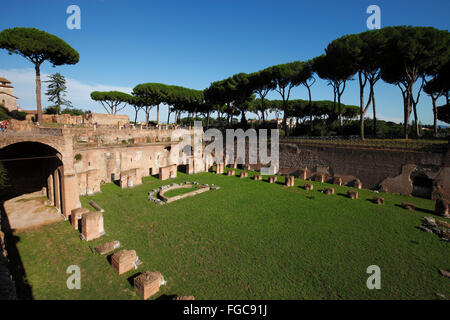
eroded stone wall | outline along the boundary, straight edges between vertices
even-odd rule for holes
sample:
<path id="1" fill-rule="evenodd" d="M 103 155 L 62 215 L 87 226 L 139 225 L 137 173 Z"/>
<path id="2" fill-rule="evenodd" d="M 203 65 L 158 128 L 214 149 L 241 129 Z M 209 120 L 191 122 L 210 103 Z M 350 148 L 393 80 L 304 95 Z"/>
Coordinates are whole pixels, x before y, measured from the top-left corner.
<path id="1" fill-rule="evenodd" d="M 449 151 L 441 152 L 397 150 L 380 148 L 369 148 L 331 145 L 318 145 L 299 143 L 280 143 L 280 172 L 294 174 L 298 170 L 306 168 L 311 172 L 320 172 L 330 176 L 340 176 L 349 179 L 360 178 L 364 188 L 373 189 L 383 186 L 388 191 L 408 195 L 412 193 L 413 188 L 411 175 L 420 175 L 433 181 L 432 198 L 450 198 L 450 174 Z"/>

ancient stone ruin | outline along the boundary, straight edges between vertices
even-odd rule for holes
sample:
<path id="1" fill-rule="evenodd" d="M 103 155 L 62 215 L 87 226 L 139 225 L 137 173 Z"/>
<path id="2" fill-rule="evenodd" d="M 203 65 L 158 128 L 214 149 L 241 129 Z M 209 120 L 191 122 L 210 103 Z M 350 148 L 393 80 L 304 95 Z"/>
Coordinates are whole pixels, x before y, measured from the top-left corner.
<path id="1" fill-rule="evenodd" d="M 258 174 L 255 174 L 253 178 L 254 178 L 255 181 L 261 181 L 262 179 L 262 175 Z"/>
<path id="2" fill-rule="evenodd" d="M 103 216 L 101 212 L 90 212 L 82 215 L 82 223 L 81 238 L 87 241 L 93 240 L 98 238 L 105 234 L 103 222 Z"/>
<path id="3" fill-rule="evenodd" d="M 216 164 L 216 174 L 223 174 L 224 172 L 224 164 Z"/>
<path id="4" fill-rule="evenodd" d="M 323 189 L 323 193 L 327 195 L 333 195 L 335 192 L 334 188 L 326 187 L 328 188 L 325 188 Z"/>
<path id="5" fill-rule="evenodd" d="M 449 201 L 442 199 L 438 199 L 436 200 L 435 209 L 435 213 L 440 216 L 450 218 L 449 207 Z"/>
<path id="6" fill-rule="evenodd" d="M 322 173 L 315 173 L 314 175 L 313 173 L 311 180 L 314 181 L 323 183 L 325 180 L 325 175 Z"/>
<path id="7" fill-rule="evenodd" d="M 138 265 L 141 263 L 137 255 L 135 250 L 125 250 L 125 249 L 117 252 L 112 255 L 111 260 L 112 266 L 117 270 L 119 275 L 129 271 L 133 269 L 137 269 Z"/>
<path id="8" fill-rule="evenodd" d="M 306 168 L 302 168 L 297 171 L 298 173 L 298 177 L 303 180 L 306 180 L 308 178 L 309 174 L 309 170 Z"/>
<path id="9" fill-rule="evenodd" d="M 332 180 L 332 184 L 334 184 L 340 186 L 343 184 L 343 180 L 342 177 L 336 176 L 334 176 Z"/>
<path id="10" fill-rule="evenodd" d="M 171 300 L 195 300 L 195 297 L 193 296 L 181 296 L 177 295 Z"/>
<path id="11" fill-rule="evenodd" d="M 235 174 L 235 170 L 228 170 L 227 172 L 227 176 L 234 176 Z"/>
<path id="12" fill-rule="evenodd" d="M 79 220 L 81 220 L 84 214 L 91 212 L 86 208 L 78 208 L 76 209 L 71 210 L 71 215 L 70 217 L 71 223 L 74 228 L 75 229 L 79 229 Z"/>
<path id="13" fill-rule="evenodd" d="M 285 179 L 285 185 L 289 187 L 293 187 L 294 185 L 294 176 L 286 176 Z"/>
<path id="14" fill-rule="evenodd" d="M 305 184 L 304 185 L 304 189 L 307 191 L 312 191 L 314 188 L 313 184 L 307 183 Z"/>
<path id="15" fill-rule="evenodd" d="M 353 180 L 351 184 L 352 186 L 353 187 L 357 189 L 362 189 L 362 182 L 358 179 L 354 179 L 356 180 Z"/>
<path id="16" fill-rule="evenodd" d="M 415 205 L 410 203 L 405 203 L 405 202 L 401 204 L 401 207 L 407 210 L 415 210 Z"/>
<path id="17" fill-rule="evenodd" d="M 177 177 L 177 165 L 173 164 L 174 165 L 169 165 L 164 167 L 160 167 L 159 170 L 159 179 L 161 180 L 165 180 L 175 178 Z"/>
<path id="18" fill-rule="evenodd" d="M 158 205 L 162 205 L 168 203 L 181 199 L 192 196 L 211 190 L 218 190 L 221 188 L 213 184 L 209 185 L 210 184 L 200 184 L 194 181 L 195 182 L 175 183 L 169 185 L 165 185 L 148 192 L 148 196 L 147 199 L 153 202 Z M 169 197 L 165 196 L 165 192 L 166 193 L 171 190 L 183 188 L 195 188 L 197 189 L 177 196 Z"/>
<path id="19" fill-rule="evenodd" d="M 109 253 L 115 250 L 116 249 L 120 248 L 121 245 L 119 241 L 117 240 L 109 242 L 108 242 L 98 246 L 98 247 L 95 248 L 97 252 L 101 255 L 104 255 Z"/>
<path id="20" fill-rule="evenodd" d="M 422 225 L 418 227 L 420 230 L 435 234 L 439 236 L 440 237 L 442 241 L 450 242 L 450 224 L 444 221 L 439 220 L 435 220 L 435 218 L 431 217 L 425 217 L 424 216 Z"/>
<path id="21" fill-rule="evenodd" d="M 134 287 L 137 292 L 141 298 L 145 300 L 157 293 L 159 290 L 160 286 L 166 283 L 161 273 L 157 271 L 153 272 L 147 271 L 134 278 L 133 283 L 134 281 Z"/>
<path id="22" fill-rule="evenodd" d="M 248 178 L 248 172 L 246 171 L 241 171 L 240 174 L 240 178 Z"/>
<path id="23" fill-rule="evenodd" d="M 384 199 L 383 197 L 375 196 L 374 198 L 373 196 L 372 202 L 376 204 L 384 204 Z"/>
<path id="24" fill-rule="evenodd" d="M 353 190 L 348 190 L 347 193 L 347 197 L 351 199 L 358 199 L 358 192 Z"/>
<path id="25" fill-rule="evenodd" d="M 277 176 L 269 176 L 268 182 L 271 183 L 275 183 L 277 180 Z"/>

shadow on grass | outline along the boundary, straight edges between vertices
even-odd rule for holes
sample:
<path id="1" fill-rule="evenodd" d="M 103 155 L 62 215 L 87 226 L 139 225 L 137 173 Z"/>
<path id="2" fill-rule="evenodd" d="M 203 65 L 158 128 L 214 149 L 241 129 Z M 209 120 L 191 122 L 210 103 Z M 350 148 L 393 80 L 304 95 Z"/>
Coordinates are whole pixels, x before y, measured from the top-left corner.
<path id="1" fill-rule="evenodd" d="M 427 209 L 420 208 L 416 208 L 415 210 L 423 213 L 433 215 L 438 216 L 440 215 L 437 215 L 434 211 Z"/>
<path id="2" fill-rule="evenodd" d="M 131 276 L 127 278 L 127 280 L 132 288 L 133 286 L 134 288 L 134 278 L 142 274 L 142 272 L 138 272 L 136 273 Z"/>
<path id="3" fill-rule="evenodd" d="M 3 200 L 0 205 L 1 229 L 5 235 L 5 242 L 7 253 L 8 251 L 9 266 L 8 266 L 16 286 L 16 294 L 18 299 L 27 300 L 33 300 L 32 287 L 28 283 L 25 269 L 22 261 L 16 244 L 20 241 L 20 237 L 14 235 L 14 231 L 11 227 L 4 208 Z"/>
<path id="4" fill-rule="evenodd" d="M 178 296 L 176 295 L 168 295 L 164 294 L 159 297 L 154 300 L 172 300 L 176 297 Z"/>
<path id="5" fill-rule="evenodd" d="M 347 198 L 349 198 L 347 194 L 343 193 L 336 193 L 337 195 Z"/>

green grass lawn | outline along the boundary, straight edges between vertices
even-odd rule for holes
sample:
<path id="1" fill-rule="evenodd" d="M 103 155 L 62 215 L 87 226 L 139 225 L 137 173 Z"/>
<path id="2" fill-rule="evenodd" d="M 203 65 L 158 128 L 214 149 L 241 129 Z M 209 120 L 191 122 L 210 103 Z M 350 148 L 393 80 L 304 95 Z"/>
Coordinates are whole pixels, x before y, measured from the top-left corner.
<path id="1" fill-rule="evenodd" d="M 328 185 L 314 182 L 315 190 L 308 192 L 299 187 L 306 182 L 296 178 L 296 187 L 285 187 L 283 177 L 275 184 L 249 179 L 205 173 L 188 176 L 179 172 L 177 178 L 169 182 L 197 181 L 201 183 L 215 184 L 222 188 L 159 206 L 147 200 L 147 192 L 168 183 L 152 177 L 144 178 L 142 185 L 123 190 L 113 184 L 102 185 L 102 193 L 81 198 L 82 205 L 93 210 L 87 203 L 92 199 L 105 209 L 104 216 L 106 235 L 92 242 L 81 241 L 78 233 L 67 221 L 16 235 L 20 238 L 17 245 L 34 299 L 139 299 L 132 286 L 132 277 L 144 271 L 160 271 L 168 282 L 154 298 L 166 294 L 193 295 L 198 299 L 439 299 L 436 292 L 450 298 L 450 280 L 439 274 L 438 268 L 450 270 L 449 244 L 442 241 L 435 235 L 421 231 L 416 228 L 435 206 L 432 200 L 384 194 L 386 205 L 377 205 L 365 200 L 374 197 L 373 191 L 360 190 L 360 199 L 352 200 L 343 196 L 349 188 L 335 186 L 336 195 L 325 195 L 317 191 Z M 108 258 L 97 254 L 93 247 L 110 240 L 119 240 L 125 249 L 135 249 L 143 264 L 138 269 L 119 276 L 110 264 Z M 68 290 L 66 285 L 68 265 L 78 265 L 81 269 L 81 290 Z M 378 265 L 381 269 L 381 290 L 368 290 L 366 268 L 371 265 Z M 414 203 L 419 210 L 410 212 L 397 206 L 404 201 Z"/>

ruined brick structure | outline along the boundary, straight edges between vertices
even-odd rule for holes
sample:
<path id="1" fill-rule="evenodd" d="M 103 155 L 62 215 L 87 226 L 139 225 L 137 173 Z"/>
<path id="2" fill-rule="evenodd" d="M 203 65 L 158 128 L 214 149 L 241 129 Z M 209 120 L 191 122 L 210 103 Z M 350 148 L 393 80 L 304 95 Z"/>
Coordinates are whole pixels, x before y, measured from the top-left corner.
<path id="1" fill-rule="evenodd" d="M 330 144 L 285 143 L 280 142 L 280 173 L 294 175 L 309 179 L 314 174 L 320 173 L 325 175 L 327 182 L 338 181 L 343 184 L 349 185 L 359 180 L 364 188 L 371 189 L 381 188 L 386 191 L 405 195 L 413 195 L 422 196 L 434 199 L 441 198 L 450 199 L 450 149 L 444 150 L 412 150 L 389 148 L 374 148 L 350 146 L 342 146 Z"/>
<path id="2" fill-rule="evenodd" d="M 209 169 L 205 164 L 202 158 L 202 149 L 197 157 L 192 156 L 180 157 L 183 153 L 179 146 L 179 141 L 171 141 L 172 130 L 145 129 L 147 130 L 135 129 L 104 128 L 92 126 L 88 128 L 41 128 L 25 124 L 18 130 L 12 130 L 2 135 L 0 141 L 0 157 L 5 158 L 20 158 L 22 154 L 28 154 L 24 158 L 32 158 L 27 166 L 24 161 L 19 161 L 15 168 L 13 160 L 9 165 L 14 167 L 7 171 L 14 174 L 12 191 L 24 193 L 44 189 L 50 201 L 61 213 L 65 218 L 69 217 L 72 210 L 81 206 L 79 199 L 79 195 L 88 195 L 100 192 L 100 187 L 103 183 L 114 182 L 124 188 L 128 188 L 141 184 L 143 177 L 153 175 L 158 176 L 161 168 L 168 167 L 172 168 L 168 175 L 179 167 L 181 160 L 186 160 L 190 167 L 191 173 L 201 172 Z M 36 150 L 33 155 L 26 153 L 31 149 Z"/>

